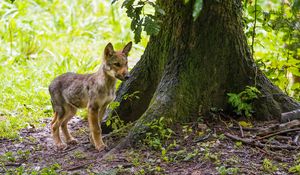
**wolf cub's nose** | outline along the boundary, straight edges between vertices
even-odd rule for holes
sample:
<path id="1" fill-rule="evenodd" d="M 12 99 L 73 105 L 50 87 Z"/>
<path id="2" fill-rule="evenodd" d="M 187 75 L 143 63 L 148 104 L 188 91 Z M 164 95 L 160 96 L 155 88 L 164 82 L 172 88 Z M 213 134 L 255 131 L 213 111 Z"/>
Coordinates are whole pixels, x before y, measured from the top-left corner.
<path id="1" fill-rule="evenodd" d="M 126 80 L 130 78 L 130 76 L 129 75 L 125 75 L 124 79 Z"/>

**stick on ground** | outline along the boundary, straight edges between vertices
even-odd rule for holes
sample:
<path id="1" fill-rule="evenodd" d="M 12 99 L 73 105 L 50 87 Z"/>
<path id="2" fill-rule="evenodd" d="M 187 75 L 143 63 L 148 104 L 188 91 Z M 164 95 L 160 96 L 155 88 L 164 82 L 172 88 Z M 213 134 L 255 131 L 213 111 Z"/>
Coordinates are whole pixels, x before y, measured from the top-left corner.
<path id="1" fill-rule="evenodd" d="M 246 144 L 259 147 L 259 148 L 263 148 L 268 147 L 272 149 L 279 149 L 296 150 L 300 148 L 300 147 L 296 146 L 284 145 L 272 145 L 264 144 L 257 142 L 253 141 L 255 140 L 249 139 L 244 139 L 237 136 L 233 135 L 229 133 L 225 133 L 224 135 L 229 138 L 235 140 L 239 141 Z"/>

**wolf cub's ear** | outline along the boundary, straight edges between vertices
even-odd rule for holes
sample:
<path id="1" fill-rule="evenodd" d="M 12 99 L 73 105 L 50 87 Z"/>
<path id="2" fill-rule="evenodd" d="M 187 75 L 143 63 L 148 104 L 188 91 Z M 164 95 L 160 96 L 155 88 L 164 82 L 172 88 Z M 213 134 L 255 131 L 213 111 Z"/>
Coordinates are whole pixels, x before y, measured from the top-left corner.
<path id="1" fill-rule="evenodd" d="M 122 53 L 124 53 L 127 57 L 128 55 L 128 54 L 132 47 L 132 42 L 131 41 L 123 48 Z"/>
<path id="2" fill-rule="evenodd" d="M 111 57 L 113 55 L 114 51 L 113 45 L 110 43 L 109 42 L 106 46 L 104 51 L 105 57 Z"/>

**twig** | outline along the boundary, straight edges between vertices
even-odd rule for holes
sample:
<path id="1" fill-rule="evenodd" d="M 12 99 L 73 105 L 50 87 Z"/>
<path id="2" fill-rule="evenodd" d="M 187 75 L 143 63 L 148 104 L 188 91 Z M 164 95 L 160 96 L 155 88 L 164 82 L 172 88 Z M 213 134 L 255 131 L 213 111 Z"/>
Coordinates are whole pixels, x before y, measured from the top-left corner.
<path id="1" fill-rule="evenodd" d="M 60 155 L 65 154 L 69 152 L 78 148 L 78 146 L 74 146 L 73 144 L 73 147 L 68 148 L 64 150 L 59 153 Z"/>
<path id="2" fill-rule="evenodd" d="M 258 131 L 262 129 L 259 128 L 252 128 L 246 127 L 242 127 L 243 130 L 246 131 Z M 240 127 L 228 127 L 231 129 L 238 129 L 236 130 L 240 129 Z"/>
<path id="3" fill-rule="evenodd" d="M 272 137 L 273 136 L 279 135 L 285 133 L 296 131 L 300 131 L 300 128 L 296 128 L 294 129 L 289 129 L 277 132 L 270 134 L 267 135 L 256 139 L 256 140 L 260 140 Z"/>
<path id="4" fill-rule="evenodd" d="M 241 135 L 241 137 L 244 137 L 244 134 L 242 126 L 239 124 L 238 125 L 240 129 Z"/>
<path id="5" fill-rule="evenodd" d="M 253 145 L 251 146 L 256 146 L 261 148 L 268 147 L 274 149 L 281 149 L 292 150 L 296 150 L 300 148 L 300 147 L 296 146 L 284 145 L 281 146 L 275 145 L 261 144 L 263 143 L 255 142 L 254 140 L 250 139 L 244 139 L 228 133 L 225 133 L 224 135 L 229 138 L 235 140 L 242 142 L 246 144 Z"/>
<path id="6" fill-rule="evenodd" d="M 70 168 L 64 169 L 66 171 L 73 171 L 84 167 L 93 163 L 95 163 L 99 161 L 102 161 L 100 160 L 96 160 L 98 159 L 94 160 L 91 161 L 87 162 L 86 162 L 82 164 L 77 165 Z"/>
<path id="7" fill-rule="evenodd" d="M 300 132 L 297 132 L 297 134 L 293 140 L 293 142 L 294 144 L 299 145 L 298 142 L 300 134 Z"/>
<path id="8" fill-rule="evenodd" d="M 213 131 L 210 132 L 205 135 L 201 137 L 199 137 L 193 141 L 195 143 L 206 140 L 207 139 L 213 134 Z"/>
<path id="9" fill-rule="evenodd" d="M 21 166 L 23 164 L 19 163 L 6 163 L 5 166 Z"/>

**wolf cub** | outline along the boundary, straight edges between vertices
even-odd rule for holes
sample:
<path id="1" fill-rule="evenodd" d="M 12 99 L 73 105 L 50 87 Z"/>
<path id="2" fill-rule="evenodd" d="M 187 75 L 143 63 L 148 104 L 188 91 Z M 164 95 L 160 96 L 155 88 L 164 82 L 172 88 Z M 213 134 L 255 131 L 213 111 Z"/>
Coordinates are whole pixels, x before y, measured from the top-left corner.
<path id="1" fill-rule="evenodd" d="M 99 151 L 103 150 L 106 146 L 102 140 L 100 123 L 105 112 L 107 106 L 115 97 L 115 88 L 116 80 L 118 79 L 123 81 L 129 78 L 127 57 L 132 46 L 132 42 L 130 42 L 120 51 L 115 51 L 111 43 L 108 43 L 104 50 L 104 54 L 102 63 L 99 69 L 96 73 L 88 74 L 65 73 L 55 78 L 51 83 L 49 87 L 49 91 L 51 96 L 51 101 L 54 113 L 54 117 L 51 123 L 52 134 L 55 144 L 58 149 L 63 149 L 67 146 L 61 140 L 59 132 L 60 128 L 66 140 L 67 144 L 76 144 L 77 142 L 70 134 L 67 127 L 68 121 L 76 114 L 77 108 L 88 108 L 88 120 L 90 132 L 90 140 L 97 150 Z"/>

